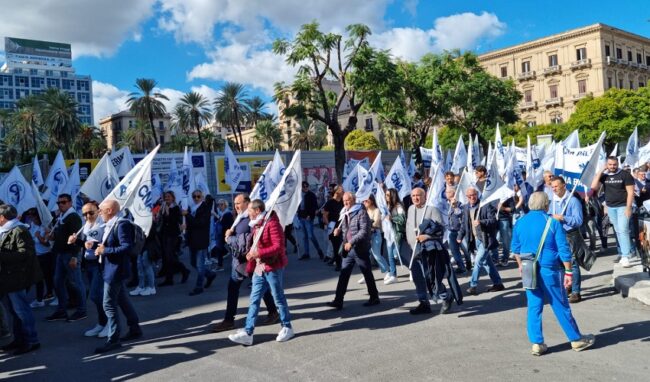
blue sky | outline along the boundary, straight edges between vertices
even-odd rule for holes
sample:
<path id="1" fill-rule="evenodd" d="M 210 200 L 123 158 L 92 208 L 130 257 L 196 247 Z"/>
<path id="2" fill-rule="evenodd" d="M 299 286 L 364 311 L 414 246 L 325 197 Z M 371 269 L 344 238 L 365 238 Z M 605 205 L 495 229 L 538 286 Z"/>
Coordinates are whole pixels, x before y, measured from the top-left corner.
<path id="1" fill-rule="evenodd" d="M 0 35 L 71 43 L 76 71 L 93 77 L 96 124 L 99 118 L 122 109 L 137 77 L 156 78 L 162 92 L 170 98 L 170 107 L 187 91 L 196 90 L 213 100 L 224 81 L 245 82 L 250 92 L 268 99 L 274 82 L 291 78 L 293 71 L 269 50 L 271 41 L 279 37 L 291 37 L 301 25 L 317 19 L 324 30 L 341 32 L 349 23 L 365 23 L 373 29 L 372 45 L 390 50 L 397 56 L 414 61 L 426 53 L 455 48 L 481 53 L 571 29 L 599 22 L 650 37 L 650 12 L 646 1 L 636 0 L 618 2 L 614 7 L 610 1 L 571 2 L 543 1 L 518 2 L 501 0 L 482 1 L 396 0 L 134 0 L 61 0 L 54 2 L 23 0 L 4 5 Z"/>

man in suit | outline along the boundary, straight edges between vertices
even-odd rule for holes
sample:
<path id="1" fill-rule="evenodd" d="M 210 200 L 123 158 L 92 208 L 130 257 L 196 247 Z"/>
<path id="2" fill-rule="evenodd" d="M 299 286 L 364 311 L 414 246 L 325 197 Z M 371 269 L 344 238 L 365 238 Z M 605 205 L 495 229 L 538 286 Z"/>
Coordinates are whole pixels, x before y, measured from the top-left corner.
<path id="1" fill-rule="evenodd" d="M 139 323 L 139 318 L 130 300 L 126 289 L 125 282 L 130 277 L 130 252 L 134 244 L 135 233 L 133 223 L 126 219 L 121 219 L 117 216 L 121 208 L 116 200 L 106 200 L 100 204 L 100 215 L 106 223 L 101 243 L 97 246 L 95 253 L 100 259 L 103 269 L 104 288 L 103 303 L 104 310 L 108 319 L 107 324 L 109 330 L 106 344 L 96 349 L 96 353 L 101 354 L 119 348 L 122 341 L 137 339 L 143 336 Z M 118 305 L 126 317 L 130 332 L 124 337 L 120 339 L 120 332 L 119 317 L 117 311 Z"/>
<path id="2" fill-rule="evenodd" d="M 309 188 L 309 183 L 303 180 L 302 185 L 302 189 L 303 197 L 298 210 L 298 215 L 301 225 L 304 230 L 303 242 L 304 248 L 304 253 L 298 260 L 306 260 L 310 258 L 309 249 L 309 241 L 311 241 L 316 249 L 321 260 L 324 258 L 324 254 L 320 247 L 318 241 L 314 235 L 314 230 L 313 223 L 318 207 L 317 197 Z"/>
<path id="3" fill-rule="evenodd" d="M 208 257 L 208 249 L 210 242 L 210 230 L 211 208 L 203 199 L 203 193 L 199 190 L 195 190 L 192 194 L 192 200 L 189 210 L 182 210 L 186 220 L 187 243 L 190 251 L 192 265 L 198 272 L 195 287 L 188 295 L 193 296 L 203 293 L 204 287 L 206 288 L 210 286 L 216 277 L 216 273 L 210 270 L 206 265 L 206 261 Z M 206 280 L 204 286 L 204 278 Z"/>

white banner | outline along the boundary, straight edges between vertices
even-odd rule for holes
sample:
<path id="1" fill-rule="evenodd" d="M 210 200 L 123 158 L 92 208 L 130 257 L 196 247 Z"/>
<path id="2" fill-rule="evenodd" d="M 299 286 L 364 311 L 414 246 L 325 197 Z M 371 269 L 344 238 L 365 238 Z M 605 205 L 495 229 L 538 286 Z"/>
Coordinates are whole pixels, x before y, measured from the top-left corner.
<path id="1" fill-rule="evenodd" d="M 3 180 L 2 184 L 0 184 L 0 199 L 6 203 L 15 207 L 19 215 L 20 215 L 28 209 L 36 207 L 36 201 L 32 193 L 31 185 L 27 181 L 20 171 L 15 165 L 6 177 Z"/>

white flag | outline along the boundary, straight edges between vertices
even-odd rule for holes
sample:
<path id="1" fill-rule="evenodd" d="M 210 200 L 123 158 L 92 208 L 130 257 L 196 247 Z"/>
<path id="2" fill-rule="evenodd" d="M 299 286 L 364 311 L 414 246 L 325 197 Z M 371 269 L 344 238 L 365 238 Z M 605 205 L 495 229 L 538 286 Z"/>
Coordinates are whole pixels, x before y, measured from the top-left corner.
<path id="1" fill-rule="evenodd" d="M 230 148 L 227 142 L 225 143 L 224 158 L 224 163 L 225 181 L 229 186 L 231 190 L 231 194 L 235 192 L 242 178 L 243 172 L 234 154 Z"/>
<path id="2" fill-rule="evenodd" d="M 610 154 L 610 156 L 612 156 L 617 157 L 618 155 L 618 143 L 616 143 L 614 147 L 614 148 Z"/>
<path id="3" fill-rule="evenodd" d="M 447 150 L 447 154 L 445 164 L 444 170 L 448 172 L 451 168 L 453 164 L 453 160 L 452 155 L 450 150 Z"/>
<path id="4" fill-rule="evenodd" d="M 514 192 L 510 189 L 508 187 L 502 179 L 498 172 L 496 161 L 496 155 L 494 155 L 491 162 L 487 165 L 487 178 L 481 198 L 481 205 L 485 205 L 497 199 L 502 202 L 514 195 Z"/>
<path id="5" fill-rule="evenodd" d="M 411 180 L 407 172 L 406 168 L 404 168 L 401 158 L 397 157 L 395 161 L 388 174 L 387 173 L 385 184 L 388 189 L 392 188 L 396 189 L 401 199 L 402 199 L 411 193 Z"/>
<path id="6" fill-rule="evenodd" d="M 23 212 L 31 208 L 36 207 L 36 201 L 34 198 L 30 185 L 20 171 L 15 165 L 6 177 L 3 180 L 2 184 L 0 184 L 0 199 L 5 203 L 15 207 L 20 216 Z"/>
<path id="7" fill-rule="evenodd" d="M 564 178 L 567 185 L 567 189 L 572 190 L 574 186 L 580 191 L 585 191 L 590 188 L 592 180 L 596 173 L 601 154 L 604 157 L 604 152 L 601 153 L 602 143 L 605 137 L 604 131 L 596 144 L 582 148 L 574 148 L 564 147 L 560 144 L 557 144 L 555 166 L 555 174 Z"/>
<path id="8" fill-rule="evenodd" d="M 543 183 L 543 169 L 540 162 L 539 158 L 537 157 L 536 148 L 532 146 L 530 140 L 530 135 L 527 138 L 526 163 L 526 172 L 527 176 L 526 183 L 530 184 L 534 190 Z"/>
<path id="9" fill-rule="evenodd" d="M 71 196 L 74 209 L 77 211 L 81 210 L 83 203 L 82 199 L 80 198 L 79 193 L 81 186 L 79 170 L 79 160 L 76 160 L 74 164 L 71 169 L 68 180 L 65 185 L 61 188 L 58 193 L 57 198 L 62 194 L 68 194 Z"/>
<path id="10" fill-rule="evenodd" d="M 636 167 L 639 157 L 639 152 L 638 131 L 638 127 L 635 128 L 632 134 L 628 139 L 626 150 L 626 154 L 625 152 L 626 157 L 623 163 L 632 167 L 632 168 Z"/>
<path id="11" fill-rule="evenodd" d="M 269 199 L 266 203 L 267 207 L 267 211 L 274 210 L 278 216 L 283 227 L 291 223 L 294 218 L 302 200 L 302 193 L 301 188 L 302 180 L 301 151 L 299 150 L 294 153 L 292 160 L 286 169 L 279 183 L 270 195 Z"/>
<path id="12" fill-rule="evenodd" d="M 495 145 L 493 153 L 496 157 L 496 162 L 499 173 L 502 177 L 505 173 L 506 160 L 505 155 L 506 155 L 504 146 L 503 145 L 500 130 L 498 122 L 497 124 L 495 136 Z M 489 155 L 488 157 L 488 162 L 485 163 L 489 163 Z"/>
<path id="13" fill-rule="evenodd" d="M 152 161 L 159 147 L 158 145 L 151 153 L 140 161 L 145 163 L 140 167 L 139 172 L 132 183 L 128 185 L 128 190 L 132 190 L 131 195 L 121 207 L 123 209 L 128 209 L 133 219 L 133 223 L 139 226 L 143 231 L 145 235 L 148 235 L 153 223 L 152 209 L 155 202 L 152 191 L 152 175 L 151 171 Z"/>
<path id="14" fill-rule="evenodd" d="M 638 160 L 638 164 L 642 164 L 646 163 L 650 161 L 650 142 L 647 142 L 649 143 L 639 149 Z"/>
<path id="15" fill-rule="evenodd" d="M 195 189 L 199 190 L 203 193 L 204 197 L 206 195 L 210 195 L 210 191 L 206 180 L 204 176 L 203 177 L 203 173 L 199 172 L 194 178 Z M 153 180 L 155 178 L 152 178 L 152 182 Z"/>
<path id="16" fill-rule="evenodd" d="M 464 144 L 462 135 L 460 135 L 456 146 L 453 158 L 453 163 L 450 170 L 455 174 L 460 174 L 464 168 L 468 165 L 468 152 Z"/>
<path id="17" fill-rule="evenodd" d="M 279 183 L 285 171 L 285 166 L 278 151 L 276 150 L 273 160 L 268 163 L 263 173 L 257 181 L 250 195 L 250 200 L 259 199 L 265 202 L 269 199 L 271 193 Z"/>
<path id="18" fill-rule="evenodd" d="M 168 175 L 168 179 L 164 189 L 166 191 L 173 191 L 174 195 L 177 202 L 181 200 L 183 195 L 182 180 L 182 168 L 177 168 L 176 162 L 174 158 L 172 158 Z"/>
<path id="19" fill-rule="evenodd" d="M 349 192 L 356 193 L 359 187 L 359 169 L 360 165 L 357 163 L 354 167 L 349 173 L 347 177 L 343 183 L 342 186 L 345 192 Z"/>
<path id="20" fill-rule="evenodd" d="M 384 169 L 381 157 L 382 156 L 382 152 L 380 151 L 374 161 L 369 170 L 369 171 L 373 173 L 374 180 L 378 182 L 382 182 L 382 184 L 385 180 L 385 176 Z"/>
<path id="21" fill-rule="evenodd" d="M 442 167 L 438 165 L 438 168 L 435 172 L 431 180 L 431 184 L 427 194 L 426 205 L 437 208 L 442 211 L 444 211 L 446 207 L 446 197 L 445 193 L 446 185 L 444 177 L 444 173 Z"/>
<path id="22" fill-rule="evenodd" d="M 154 203 L 156 202 L 162 197 L 163 193 L 163 188 L 161 179 L 159 175 L 160 174 L 156 174 L 152 176 L 152 193 L 151 197 L 154 201 Z"/>
<path id="23" fill-rule="evenodd" d="M 50 211 L 54 211 L 58 209 L 56 202 L 59 194 L 59 189 L 67 183 L 68 179 L 68 174 L 62 152 L 59 150 L 46 179 L 45 184 L 48 191 L 46 195 Z"/>
<path id="24" fill-rule="evenodd" d="M 32 180 L 37 187 L 41 187 L 44 183 L 43 175 L 42 174 L 41 169 L 37 156 L 35 156 L 33 160 L 32 176 Z"/>
<path id="25" fill-rule="evenodd" d="M 472 182 L 468 172 L 465 169 L 462 174 L 456 189 L 455 199 L 463 205 L 468 203 L 468 200 L 466 196 L 466 192 L 468 188 L 472 187 L 477 188 Z M 480 193 L 480 190 L 476 190 Z"/>
<path id="26" fill-rule="evenodd" d="M 444 160 L 442 152 L 439 144 L 438 139 L 437 127 L 434 126 L 433 136 L 432 141 L 432 154 L 431 167 L 437 166 L 443 164 Z"/>
<path id="27" fill-rule="evenodd" d="M 135 165 L 135 162 L 128 146 L 125 146 L 111 155 L 111 160 L 113 165 L 117 172 L 120 179 L 126 175 Z"/>
<path id="28" fill-rule="evenodd" d="M 102 201 L 119 182 L 119 176 L 116 171 L 108 154 L 104 154 L 104 155 L 81 187 L 79 191 L 92 200 L 98 201 Z"/>
<path id="29" fill-rule="evenodd" d="M 359 166 L 357 167 L 359 174 L 359 186 L 355 194 L 357 203 L 367 200 L 373 192 L 375 185 L 375 180 L 373 172 L 366 170 Z"/>
<path id="30" fill-rule="evenodd" d="M 110 199 L 115 200 L 119 203 L 121 210 L 132 203 L 136 193 L 138 190 L 143 177 L 143 168 L 150 165 L 160 147 L 160 144 L 135 165 L 122 179 L 104 200 Z M 149 189 L 151 184 L 150 167 L 149 168 L 149 177 L 146 179 L 149 183 Z"/>
<path id="31" fill-rule="evenodd" d="M 40 218 L 42 227 L 48 227 L 53 219 L 52 215 L 47 206 L 44 202 L 41 196 L 40 192 L 38 188 L 33 181 L 31 184 L 31 191 L 36 203 L 36 208 Z"/>
<path id="32" fill-rule="evenodd" d="M 194 177 L 193 165 L 191 157 L 193 153 L 185 147 L 184 155 L 181 172 L 181 186 L 182 194 L 180 197 L 185 207 L 189 203 L 189 199 L 192 193 L 196 188 Z"/>
<path id="33" fill-rule="evenodd" d="M 380 186 L 376 185 L 375 197 L 376 203 L 381 215 L 382 226 L 382 230 L 388 249 L 395 241 L 395 233 L 391 221 L 384 219 L 390 214 L 385 197 L 385 193 Z"/>
<path id="34" fill-rule="evenodd" d="M 579 149 L 580 147 L 579 132 L 578 130 L 574 130 L 565 140 L 561 142 L 563 146 L 571 149 L 576 148 L 574 149 Z"/>
<path id="35" fill-rule="evenodd" d="M 514 190 L 514 186 L 517 185 L 521 193 L 522 197 L 527 197 L 527 192 L 521 172 L 521 168 L 518 163 L 516 156 L 514 153 L 510 156 L 507 168 L 506 166 L 505 182 L 509 189 Z"/>

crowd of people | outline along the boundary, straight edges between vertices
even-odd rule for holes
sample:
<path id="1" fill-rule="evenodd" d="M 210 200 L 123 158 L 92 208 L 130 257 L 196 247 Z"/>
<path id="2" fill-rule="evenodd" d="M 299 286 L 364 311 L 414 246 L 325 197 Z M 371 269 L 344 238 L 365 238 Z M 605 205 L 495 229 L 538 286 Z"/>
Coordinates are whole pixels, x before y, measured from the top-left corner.
<path id="1" fill-rule="evenodd" d="M 229 268 L 230 274 L 221 286 L 227 289 L 226 309 L 222 321 L 210 328 L 214 333 L 234 330 L 240 290 L 246 279 L 252 284 L 245 327 L 227 337 L 236 344 L 251 345 L 262 299 L 268 313 L 261 324 L 281 324 L 276 340 L 281 343 L 294 337 L 289 308 L 284 293 L 284 269 L 288 263 L 288 242 L 299 261 L 312 259 L 311 245 L 321 260 L 340 273 L 334 296 L 327 306 L 339 310 L 344 308 L 344 299 L 355 264 L 359 267 L 370 298 L 362 304 L 369 308 L 382 303 L 373 272 L 374 263 L 383 275 L 383 289 L 398 281 L 399 272 L 411 279 L 418 304 L 408 311 L 414 315 L 431 314 L 434 304 L 442 315 L 463 304 L 463 296 L 505 290 L 499 269 L 516 264 L 520 269 L 531 254 L 535 257 L 537 286 L 526 290 L 528 305 L 528 334 L 535 356 L 546 352 L 541 326 L 543 301 L 549 301 L 574 350 L 580 351 L 594 344 L 594 336 L 581 334 L 568 304 L 582 301 L 580 268 L 589 269 L 595 260 L 596 241 L 606 248 L 608 227 L 613 225 L 621 266 L 628 266 L 639 245 L 636 211 L 650 196 L 646 165 L 631 172 L 620 168 L 617 158 L 609 157 L 606 168 L 594 180 L 589 195 L 568 191 L 564 178 L 544 173 L 544 183 L 536 190 L 528 184 L 510 199 L 481 204 L 481 195 L 488 171 L 481 165 L 475 169 L 475 183 L 459 190 L 459 174 L 445 173 L 445 203 L 436 207 L 427 204 L 427 187 L 432 179 L 415 175 L 411 194 L 401 199 L 397 190 L 378 185 L 388 211 L 381 211 L 374 194 L 362 201 L 336 184 L 330 185 L 329 197 L 321 204 L 306 181 L 302 186 L 303 197 L 294 223 L 283 227 L 276 215 L 259 199 L 251 200 L 247 194 L 237 194 L 231 211 L 226 200 L 217 200 L 196 189 L 187 208 L 182 208 L 170 190 L 153 207 L 153 229 L 145 236 L 114 200 L 85 203 L 79 212 L 74 209 L 70 194 L 58 195 L 58 210 L 51 225 L 45 226 L 34 208 L 18 216 L 15 206 L 0 204 L 0 328 L 2 338 L 14 337 L 2 350 L 22 354 L 40 348 L 32 309 L 52 309 L 46 321 L 79 321 L 87 318 L 87 299 L 95 306 L 97 322 L 79 334 L 106 339 L 95 351 L 104 354 L 144 335 L 131 297 L 152 298 L 160 288 L 186 283 L 194 272 L 195 279 L 187 294 L 194 297 L 213 285 L 219 272 Z M 483 269 L 492 282 L 486 290 L 479 283 Z M 122 336 L 118 306 L 125 317 L 128 332 Z M 303 242 L 298 245 L 292 230 L 303 230 Z M 192 272 L 181 259 L 185 250 L 188 254 Z M 460 278 L 467 276 L 468 288 L 462 291 Z M 224 259 L 230 256 L 231 267 L 224 267 Z M 8 329 L 8 313 L 12 318 L 13 330 Z"/>

